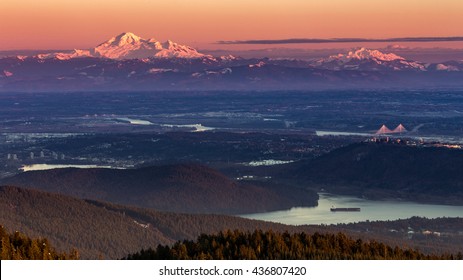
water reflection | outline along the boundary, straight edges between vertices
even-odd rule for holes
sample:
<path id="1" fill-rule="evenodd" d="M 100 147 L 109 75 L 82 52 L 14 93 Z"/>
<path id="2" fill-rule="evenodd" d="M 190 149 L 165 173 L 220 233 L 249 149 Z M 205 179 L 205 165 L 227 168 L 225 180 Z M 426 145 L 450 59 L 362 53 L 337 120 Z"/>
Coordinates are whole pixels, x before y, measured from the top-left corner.
<path id="1" fill-rule="evenodd" d="M 442 205 L 422 204 L 410 202 L 398 201 L 373 201 L 347 196 L 337 196 L 324 193 L 321 193 L 318 207 L 299 207 L 284 211 L 280 211 L 242 215 L 247 218 L 275 222 L 292 225 L 313 224 L 328 224 L 347 223 L 364 221 L 368 220 L 372 221 L 379 220 L 394 220 L 408 218 L 416 216 L 431 218 L 444 217 L 463 217 L 463 206 L 452 206 Z M 361 212 L 330 212 L 331 206 L 340 207 L 361 207 Z"/>
<path id="2" fill-rule="evenodd" d="M 91 168 L 96 168 L 117 169 L 124 169 L 124 168 L 108 166 L 104 165 L 88 165 L 68 164 L 34 164 L 30 165 L 24 165 L 18 169 L 25 172 L 30 171 L 48 170 L 52 169 L 65 168 L 80 168 L 84 169 Z"/>

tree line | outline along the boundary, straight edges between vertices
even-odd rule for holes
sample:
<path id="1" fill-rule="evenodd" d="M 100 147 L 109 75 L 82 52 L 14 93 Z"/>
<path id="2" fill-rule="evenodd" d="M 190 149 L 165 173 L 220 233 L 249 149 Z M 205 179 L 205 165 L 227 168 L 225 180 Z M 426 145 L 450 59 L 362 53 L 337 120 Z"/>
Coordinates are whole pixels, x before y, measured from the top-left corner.
<path id="1" fill-rule="evenodd" d="M 0 259 L 3 260 L 63 260 L 70 259 L 74 260 L 79 259 L 79 254 L 77 250 L 73 250 L 68 253 L 58 252 L 49 242 L 46 238 L 40 238 L 32 239 L 17 231 L 13 233 L 8 233 L 7 229 L 0 225 L 0 236 L 1 240 L 0 247 Z"/>
<path id="2" fill-rule="evenodd" d="M 329 233 L 323 234 L 318 233 L 310 234 L 285 232 L 281 233 L 258 230 L 251 232 L 234 231 L 228 230 L 213 235 L 201 234 L 196 241 L 180 241 L 171 246 L 158 245 L 155 249 L 150 248 L 128 255 L 126 259 L 133 260 L 151 259 L 158 260 L 200 260 L 204 259 L 227 260 L 300 260 L 304 259 L 315 260 L 416 260 L 439 259 L 463 259 L 462 254 L 426 255 L 417 250 L 395 247 L 393 248 L 380 242 L 372 241 L 365 242 L 360 239 L 353 240 L 342 233 L 333 234 Z"/>

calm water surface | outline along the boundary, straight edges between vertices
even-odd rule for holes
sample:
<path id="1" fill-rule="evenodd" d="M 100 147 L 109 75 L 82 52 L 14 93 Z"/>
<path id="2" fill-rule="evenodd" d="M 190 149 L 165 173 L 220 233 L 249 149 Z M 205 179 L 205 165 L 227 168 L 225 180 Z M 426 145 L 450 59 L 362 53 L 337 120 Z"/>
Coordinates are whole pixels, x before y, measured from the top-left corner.
<path id="1" fill-rule="evenodd" d="M 124 169 L 122 168 L 109 166 L 101 165 L 89 165 L 69 164 L 33 164 L 31 165 L 24 165 L 18 169 L 25 172 L 27 171 L 31 171 L 46 170 L 62 168 L 84 168 L 82 169 L 91 168 L 98 168 L 119 169 Z"/>
<path id="2" fill-rule="evenodd" d="M 463 217 L 463 206 L 457 206 L 437 205 L 398 201 L 372 201 L 354 197 L 344 196 L 338 196 L 326 194 L 320 194 L 319 206 L 315 207 L 303 207 L 293 208 L 289 210 L 243 215 L 242 217 L 253 219 L 275 222 L 292 225 L 315 224 L 331 224 L 356 222 L 370 220 L 370 221 L 381 220 L 395 220 L 417 216 L 430 218 L 445 217 Z M 361 212 L 330 212 L 331 206 L 340 207 L 361 207 Z"/>

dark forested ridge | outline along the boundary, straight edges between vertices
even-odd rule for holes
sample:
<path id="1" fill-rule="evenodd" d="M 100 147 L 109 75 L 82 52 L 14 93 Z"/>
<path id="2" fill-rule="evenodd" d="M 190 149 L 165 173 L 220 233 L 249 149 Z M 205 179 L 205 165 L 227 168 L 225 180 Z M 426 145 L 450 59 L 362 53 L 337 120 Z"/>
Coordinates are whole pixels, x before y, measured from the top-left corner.
<path id="1" fill-rule="evenodd" d="M 298 188 L 269 184 L 245 184 L 233 181 L 216 170 L 198 164 L 182 164 L 178 165 L 155 166 L 136 169 L 119 170 L 107 169 L 80 169 L 72 168 L 25 172 L 13 177 L 5 179 L 0 183 L 64 194 L 81 198 L 103 200 L 128 205 L 132 205 L 166 211 L 193 213 L 214 213 L 237 214 L 262 212 L 275 210 L 288 209 L 295 206 L 313 206 L 317 204 L 318 196 L 315 192 Z"/>
<path id="2" fill-rule="evenodd" d="M 121 213 L 114 213 L 81 200 L 60 195 L 12 187 L 0 187 L 0 223 L 9 229 L 22 232 L 31 237 L 45 237 L 59 249 L 64 251 L 68 251 L 73 248 L 77 248 L 82 258 L 118 258 L 121 253 L 137 247 L 144 247 L 146 240 L 156 243 L 168 243 L 173 240 L 156 230 L 151 228 L 148 235 L 135 221 L 139 221 Z"/>
<path id="3" fill-rule="evenodd" d="M 0 260 L 56 260 L 75 259 L 79 259 L 79 253 L 75 249 L 68 253 L 57 252 L 53 246 L 49 242 L 46 238 L 39 238 L 33 239 L 17 231 L 13 233 L 9 233 L 7 229 L 0 225 Z"/>
<path id="4" fill-rule="evenodd" d="M 368 222 L 330 226 L 321 225 L 293 226 L 246 219 L 237 217 L 209 214 L 179 214 L 125 206 L 98 201 L 78 199 L 62 195 L 14 187 L 0 187 L 0 224 L 13 231 L 20 231 L 32 238 L 46 238 L 60 251 L 69 252 L 76 248 L 82 259 L 94 259 L 103 258 L 108 259 L 121 258 L 132 252 L 136 252 L 142 249 L 159 245 L 170 245 L 179 240 L 193 240 L 202 234 L 215 234 L 221 231 L 236 230 L 244 232 L 257 230 L 312 234 L 316 232 L 336 234 L 340 231 L 355 239 L 361 238 L 365 242 L 373 240 L 401 248 L 417 248 L 427 254 L 439 254 L 463 252 L 463 218 L 443 218 L 435 219 L 415 218 L 396 221 L 378 222 Z M 413 230 L 414 234 L 409 233 Z"/>
<path id="5" fill-rule="evenodd" d="M 348 194 L 371 199 L 401 199 L 411 201 L 459 205 L 463 205 L 463 174 L 461 170 L 463 166 L 463 150 L 429 147 L 414 147 L 401 144 L 371 143 L 356 143 L 333 151 L 310 161 L 296 163 L 290 166 L 291 170 L 288 174 L 299 181 L 334 194 Z"/>
<path id="6" fill-rule="evenodd" d="M 179 214 L 132 207 L 123 206 L 102 202 L 83 200 L 62 195 L 27 189 L 6 186 L 0 188 L 0 223 L 9 229 L 21 231 L 32 237 L 46 237 L 59 249 L 65 251 L 77 248 L 81 257 L 87 259 L 108 258 L 120 258 L 129 253 L 156 244 L 170 244 L 177 240 L 196 238 L 200 233 L 213 233 L 228 229 L 254 230 L 260 228 L 265 229 L 284 230 L 290 227 L 284 225 L 250 220 L 242 218 L 211 214 L 207 215 Z"/>
<path id="7" fill-rule="evenodd" d="M 303 259 L 316 260 L 337 260 L 341 259 L 376 260 L 395 260 L 444 259 L 463 259 L 462 254 L 452 255 L 427 255 L 412 249 L 402 249 L 398 247 L 393 248 L 383 243 L 373 241 L 365 242 L 360 239 L 355 240 L 341 233 L 333 234 L 322 234 L 316 233 L 312 234 L 300 233 L 291 234 L 287 232 L 279 233 L 270 231 L 264 232 L 260 230 L 252 232 L 228 231 L 213 235 L 200 235 L 195 242 L 191 241 L 176 242 L 173 246 L 159 246 L 155 249 L 144 250 L 130 255 L 126 259 L 138 260 L 143 259 L 175 259 L 186 260 L 190 259 L 201 260 L 205 259 L 228 260 L 244 259 L 249 260 L 299 260 Z"/>

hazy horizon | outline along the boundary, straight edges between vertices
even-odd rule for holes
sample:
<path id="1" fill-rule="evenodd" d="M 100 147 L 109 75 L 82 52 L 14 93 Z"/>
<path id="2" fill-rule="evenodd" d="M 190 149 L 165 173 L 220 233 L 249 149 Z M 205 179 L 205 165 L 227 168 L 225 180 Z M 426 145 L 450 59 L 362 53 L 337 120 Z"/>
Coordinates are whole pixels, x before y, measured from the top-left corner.
<path id="1" fill-rule="evenodd" d="M 283 2 L 274 0 L 266 1 L 265 5 L 260 1 L 217 1 L 203 0 L 187 2 L 175 0 L 166 2 L 138 0 L 128 2 L 103 0 L 97 1 L 68 1 L 46 0 L 38 2 L 30 0 L 18 1 L 6 0 L 0 3 L 0 26 L 1 50 L 38 48 L 39 49 L 83 49 L 93 47 L 122 32 L 133 32 L 144 38 L 154 38 L 160 41 L 171 40 L 203 49 L 219 41 L 280 40 L 295 38 L 389 38 L 412 37 L 452 37 L 461 36 L 463 2 L 454 0 L 445 0 L 438 2 L 429 0 L 415 1 L 384 0 L 376 1 L 355 0 L 311 1 L 290 0 Z M 235 48 L 245 48 L 242 44 Z"/>

